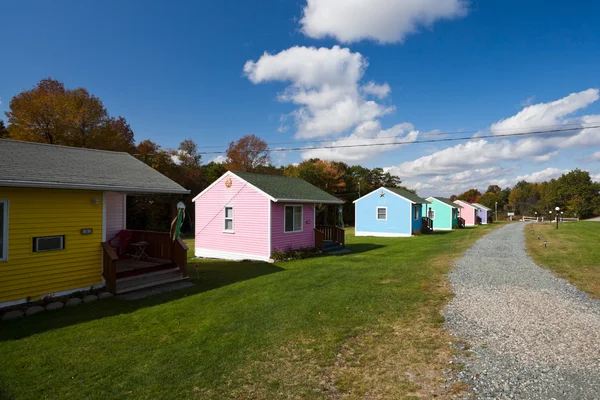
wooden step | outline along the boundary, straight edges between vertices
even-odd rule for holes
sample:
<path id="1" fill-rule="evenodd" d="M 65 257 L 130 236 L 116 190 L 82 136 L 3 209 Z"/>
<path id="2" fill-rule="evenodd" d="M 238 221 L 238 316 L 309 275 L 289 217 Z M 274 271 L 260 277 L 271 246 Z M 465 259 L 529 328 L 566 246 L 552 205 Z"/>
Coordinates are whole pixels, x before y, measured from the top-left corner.
<path id="1" fill-rule="evenodd" d="M 119 279 L 117 281 L 117 286 L 116 293 L 121 294 L 151 287 L 163 285 L 169 283 L 185 280 L 189 279 L 183 276 L 179 268 L 174 268 L 168 270 L 155 272 L 143 275 Z"/>

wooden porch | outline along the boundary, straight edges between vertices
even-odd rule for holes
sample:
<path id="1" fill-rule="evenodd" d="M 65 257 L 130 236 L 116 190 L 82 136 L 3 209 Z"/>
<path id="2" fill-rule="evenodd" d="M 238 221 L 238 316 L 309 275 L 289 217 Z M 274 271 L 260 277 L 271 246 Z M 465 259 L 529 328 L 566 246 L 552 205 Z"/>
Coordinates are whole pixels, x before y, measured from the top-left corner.
<path id="1" fill-rule="evenodd" d="M 103 256 L 103 276 L 105 280 L 107 289 L 114 294 L 119 294 L 141 289 L 173 282 L 188 279 L 187 262 L 187 245 L 179 238 L 172 242 L 169 232 L 159 232 L 132 230 L 127 230 L 132 234 L 127 244 L 121 250 L 120 257 L 113 247 L 107 242 L 102 242 Z"/>
<path id="2" fill-rule="evenodd" d="M 315 247 L 319 249 L 320 251 L 331 252 L 343 249 L 345 245 L 345 230 L 336 226 L 332 225 L 320 225 L 315 227 Z"/>

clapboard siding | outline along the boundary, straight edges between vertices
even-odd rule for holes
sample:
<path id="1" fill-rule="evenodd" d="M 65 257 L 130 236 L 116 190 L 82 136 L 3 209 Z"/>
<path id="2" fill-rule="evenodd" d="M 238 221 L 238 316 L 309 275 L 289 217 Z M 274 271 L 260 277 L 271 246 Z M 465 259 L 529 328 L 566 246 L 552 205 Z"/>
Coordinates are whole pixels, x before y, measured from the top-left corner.
<path id="1" fill-rule="evenodd" d="M 0 198 L 9 199 L 8 261 L 0 261 L 0 302 L 21 300 L 30 297 L 34 299 L 47 294 L 102 284 L 101 246 L 102 234 L 102 192 L 45 189 L 9 188 L 1 187 Z M 65 235 L 65 250 L 36 253 L 32 252 L 32 238 L 38 236 L 52 236 Z M 80 231 L 85 228 L 91 228 L 94 232 L 89 235 L 81 235 Z M 98 204 L 94 204 L 93 198 L 98 199 Z"/>
<path id="2" fill-rule="evenodd" d="M 273 250 L 284 250 L 315 247 L 314 234 L 314 209 L 312 204 L 288 203 L 278 203 L 272 203 L 272 246 Z M 286 205 L 303 205 L 303 228 L 301 232 L 284 232 L 284 209 Z"/>
<path id="3" fill-rule="evenodd" d="M 105 206 L 106 214 L 106 239 L 109 240 L 115 236 L 120 231 L 124 229 L 125 208 L 124 206 L 125 196 L 123 193 L 107 192 L 105 194 L 106 208 Z"/>
<path id="4" fill-rule="evenodd" d="M 459 209 L 459 213 L 460 217 L 464 219 L 465 225 L 470 226 L 474 226 L 476 222 L 476 208 L 469 203 L 459 200 L 453 202 L 463 207 Z"/>
<path id="5" fill-rule="evenodd" d="M 197 256 L 207 256 L 207 251 L 223 253 L 222 258 L 228 258 L 225 253 L 234 255 L 238 254 L 264 258 L 270 257 L 269 240 L 269 228 L 268 219 L 270 200 L 265 196 L 242 180 L 231 175 L 231 187 L 226 186 L 224 176 L 212 187 L 195 201 L 196 218 L 195 227 L 195 244 Z M 232 206 L 234 210 L 234 233 L 224 233 L 224 206 Z"/>

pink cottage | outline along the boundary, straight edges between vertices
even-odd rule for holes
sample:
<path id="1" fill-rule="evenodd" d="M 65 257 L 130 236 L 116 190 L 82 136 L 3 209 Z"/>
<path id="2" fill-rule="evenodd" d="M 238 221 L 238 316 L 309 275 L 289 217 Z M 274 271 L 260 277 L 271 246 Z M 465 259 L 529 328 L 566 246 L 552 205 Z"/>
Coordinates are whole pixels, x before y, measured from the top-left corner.
<path id="1" fill-rule="evenodd" d="M 460 200 L 455 200 L 454 203 L 460 206 L 459 213 L 460 218 L 464 219 L 465 222 L 465 226 L 475 226 L 477 223 L 477 212 L 478 208 L 470 203 Z"/>
<path id="2" fill-rule="evenodd" d="M 322 247 L 321 231 L 316 231 L 315 216 L 315 204 L 342 204 L 342 201 L 301 179 L 288 177 L 229 171 L 194 198 L 196 214 L 195 231 L 195 255 L 199 257 L 238 260 L 247 259 L 269 261 L 274 250 L 284 250 L 317 247 Z"/>

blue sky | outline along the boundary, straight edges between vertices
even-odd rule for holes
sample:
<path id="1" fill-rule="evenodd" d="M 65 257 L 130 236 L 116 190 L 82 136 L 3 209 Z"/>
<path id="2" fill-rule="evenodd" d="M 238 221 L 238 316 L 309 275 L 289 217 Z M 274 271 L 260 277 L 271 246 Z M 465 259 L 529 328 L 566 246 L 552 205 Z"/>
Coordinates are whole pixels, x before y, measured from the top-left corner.
<path id="1" fill-rule="evenodd" d="M 11 97 L 48 76 L 61 80 L 69 87 L 83 86 L 102 99 L 110 114 L 124 116 L 134 128 L 137 140 L 150 139 L 165 147 L 175 147 L 181 140 L 192 137 L 201 147 L 223 145 L 251 132 L 270 142 L 294 142 L 306 146 L 310 140 L 336 140 L 340 143 L 366 143 L 388 139 L 410 141 L 441 137 L 431 131 L 449 132 L 486 130 L 502 120 L 493 133 L 528 131 L 540 126 L 600 123 L 598 94 L 600 63 L 600 4 L 588 2 L 580 7 L 552 1 L 370 0 L 300 0 L 152 2 L 148 1 L 3 1 L 0 33 L 4 39 L 0 72 L 0 111 L 6 111 Z M 513 184 L 518 177 L 536 180 L 557 176 L 564 170 L 578 167 L 590 170 L 600 181 L 600 131 L 595 128 L 567 133 L 578 138 L 544 136 L 523 143 L 522 138 L 478 140 L 460 145 L 456 142 L 372 148 L 368 151 L 317 153 L 274 153 L 275 162 L 297 162 L 312 155 L 389 168 L 422 194 L 448 194 L 473 186 L 486 188 L 487 183 Z M 517 116 L 528 104 L 534 107 Z"/>

